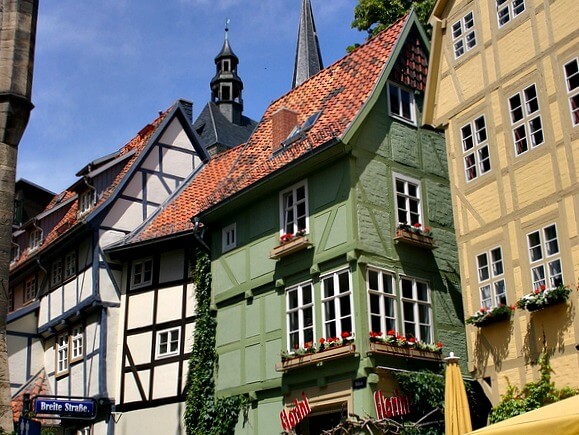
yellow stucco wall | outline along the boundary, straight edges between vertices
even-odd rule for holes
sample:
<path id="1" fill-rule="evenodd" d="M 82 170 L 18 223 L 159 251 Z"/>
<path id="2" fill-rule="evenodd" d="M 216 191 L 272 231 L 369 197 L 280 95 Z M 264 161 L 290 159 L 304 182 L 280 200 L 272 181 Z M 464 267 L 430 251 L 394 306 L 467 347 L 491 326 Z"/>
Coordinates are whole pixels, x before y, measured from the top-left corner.
<path id="1" fill-rule="evenodd" d="M 556 224 L 564 282 L 576 290 L 579 278 L 579 126 L 572 126 L 563 65 L 579 55 L 579 2 L 575 0 L 560 0 L 553 2 L 525 0 L 525 10 L 499 29 L 496 16 L 496 0 L 458 1 L 438 2 L 447 7 L 435 9 L 431 22 L 439 21 L 441 44 L 434 44 L 431 56 L 439 59 L 440 70 L 430 72 L 433 76 L 427 98 L 432 116 L 426 116 L 426 121 L 445 128 L 453 196 L 453 204 L 458 241 L 464 306 L 467 317 L 481 307 L 476 256 L 499 246 L 502 250 L 508 304 L 513 304 L 532 289 L 527 234 Z M 481 380 L 493 402 L 497 402 L 506 389 L 506 377 L 513 384 L 523 384 L 538 378 L 537 369 L 531 364 L 543 349 L 550 352 L 556 386 L 579 387 L 579 352 L 575 347 L 579 342 L 579 291 L 574 290 L 568 303 L 532 313 L 518 309 L 511 321 L 480 328 L 468 325 L 469 368 L 474 376 Z M 536 85 L 545 142 L 520 155 L 516 155 L 509 111 L 508 98 L 532 84 Z M 466 180 L 460 128 L 481 115 L 485 116 L 492 170 L 470 181 Z M 474 16 L 477 45 L 458 59 L 454 58 L 451 26 L 471 10 Z"/>

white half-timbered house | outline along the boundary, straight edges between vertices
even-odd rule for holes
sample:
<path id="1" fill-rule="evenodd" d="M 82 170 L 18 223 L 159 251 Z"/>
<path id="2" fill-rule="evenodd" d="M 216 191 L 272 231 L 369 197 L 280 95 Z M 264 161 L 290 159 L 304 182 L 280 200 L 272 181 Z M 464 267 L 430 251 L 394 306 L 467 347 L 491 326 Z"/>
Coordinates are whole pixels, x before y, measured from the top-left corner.
<path id="1" fill-rule="evenodd" d="M 210 159 L 191 126 L 192 104 L 180 99 L 174 105 L 145 127 L 127 144 L 117 152 L 91 162 L 78 173 L 79 180 L 67 190 L 55 196 L 43 212 L 23 224 L 14 232 L 10 282 L 10 312 L 8 316 L 8 342 L 11 384 L 15 396 L 40 373 L 47 375 L 43 393 L 66 398 L 79 397 L 96 399 L 98 414 L 93 422 L 62 420 L 60 432 L 66 434 L 91 426 L 91 434 L 114 433 L 114 418 L 109 418 L 112 406 L 118 399 L 117 366 L 125 341 L 118 336 L 123 330 L 121 315 L 122 269 L 105 261 L 103 248 L 123 238 L 150 217 L 184 182 L 192 177 Z M 159 274 L 151 256 L 131 263 L 132 286 L 147 298 L 143 290 L 153 283 L 180 280 L 169 273 Z M 186 292 L 170 291 L 153 295 L 154 303 L 163 306 L 155 312 L 159 322 L 173 315 L 175 297 L 185 297 Z M 174 352 L 175 333 L 173 323 L 168 323 L 165 332 L 161 331 L 153 338 L 159 342 L 166 341 L 168 350 L 159 352 Z M 148 303 L 137 298 L 142 318 L 132 320 L 134 328 L 146 326 L 151 320 Z M 175 254 L 170 261 L 183 267 L 174 273 L 185 274 L 185 258 L 175 262 Z M 140 362 L 143 356 L 136 352 L 131 357 Z M 21 404 L 13 403 L 17 418 Z M 192 335 L 185 330 L 180 338 Z M 179 312 L 179 317 L 186 318 L 185 312 Z"/>

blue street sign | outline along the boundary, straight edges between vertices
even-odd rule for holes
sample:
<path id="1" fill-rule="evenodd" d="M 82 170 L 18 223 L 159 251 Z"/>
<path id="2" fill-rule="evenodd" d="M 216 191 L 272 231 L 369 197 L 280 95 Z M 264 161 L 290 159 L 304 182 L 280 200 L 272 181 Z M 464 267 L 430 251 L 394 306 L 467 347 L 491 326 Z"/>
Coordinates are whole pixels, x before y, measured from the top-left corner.
<path id="1" fill-rule="evenodd" d="M 87 398 L 79 399 L 70 399 L 43 397 L 36 397 L 34 404 L 34 410 L 37 416 L 41 418 L 47 416 L 54 417 L 56 416 L 61 419 L 94 419 L 96 415 L 96 403 L 94 399 Z"/>
<path id="2" fill-rule="evenodd" d="M 20 417 L 18 425 L 18 435 L 41 435 L 41 423 L 21 417 Z"/>

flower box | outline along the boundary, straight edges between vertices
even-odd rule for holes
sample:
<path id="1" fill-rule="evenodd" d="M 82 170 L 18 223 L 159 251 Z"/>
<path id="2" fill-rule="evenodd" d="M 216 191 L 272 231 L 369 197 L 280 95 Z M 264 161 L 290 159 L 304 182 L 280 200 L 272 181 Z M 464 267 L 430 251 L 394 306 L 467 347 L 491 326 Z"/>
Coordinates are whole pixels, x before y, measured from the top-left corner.
<path id="1" fill-rule="evenodd" d="M 301 250 L 309 248 L 312 244 L 306 236 L 297 236 L 290 240 L 282 243 L 271 251 L 269 258 L 276 260 L 292 254 Z"/>
<path id="2" fill-rule="evenodd" d="M 374 354 L 372 353 L 398 356 L 408 358 L 436 361 L 441 361 L 442 353 L 438 351 L 434 352 L 432 351 L 415 349 L 411 347 L 403 347 L 375 342 L 371 342 L 369 354 Z"/>
<path id="3" fill-rule="evenodd" d="M 351 343 L 349 344 L 335 347 L 331 347 L 325 350 L 314 353 L 308 353 L 290 358 L 284 360 L 276 365 L 276 371 L 281 372 L 295 368 L 306 366 L 349 356 L 356 354 L 356 348 L 355 344 Z"/>
<path id="4" fill-rule="evenodd" d="M 524 296 L 517 302 L 517 306 L 530 312 L 536 311 L 556 305 L 564 303 L 568 300 L 571 290 L 568 286 L 561 284 L 555 289 L 548 289 L 544 286 Z"/>
<path id="5" fill-rule="evenodd" d="M 394 239 L 395 243 L 403 243 L 423 248 L 430 249 L 436 249 L 434 242 L 433 237 L 410 230 L 401 229 L 397 229 Z"/>
<path id="6" fill-rule="evenodd" d="M 511 306 L 502 305 L 491 309 L 482 308 L 478 311 L 472 316 L 466 319 L 466 324 L 471 324 L 476 327 L 482 327 L 491 324 L 508 320 L 510 319 L 516 307 Z"/>

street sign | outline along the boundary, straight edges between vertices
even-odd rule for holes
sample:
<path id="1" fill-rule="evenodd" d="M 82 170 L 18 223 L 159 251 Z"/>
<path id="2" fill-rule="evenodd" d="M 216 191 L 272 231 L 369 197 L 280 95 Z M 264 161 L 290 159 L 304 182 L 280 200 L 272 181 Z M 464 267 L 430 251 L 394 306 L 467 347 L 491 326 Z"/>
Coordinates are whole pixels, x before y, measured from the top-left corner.
<path id="1" fill-rule="evenodd" d="M 24 418 L 25 417 L 20 417 L 18 425 L 18 435 L 41 435 L 41 424 L 38 422 Z"/>
<path id="2" fill-rule="evenodd" d="M 72 419 L 85 419 L 90 420 L 95 418 L 96 414 L 96 400 L 89 398 L 69 398 L 47 397 L 38 396 L 34 402 L 34 411 L 38 418 L 49 418 Z"/>

